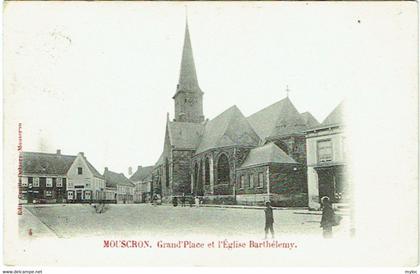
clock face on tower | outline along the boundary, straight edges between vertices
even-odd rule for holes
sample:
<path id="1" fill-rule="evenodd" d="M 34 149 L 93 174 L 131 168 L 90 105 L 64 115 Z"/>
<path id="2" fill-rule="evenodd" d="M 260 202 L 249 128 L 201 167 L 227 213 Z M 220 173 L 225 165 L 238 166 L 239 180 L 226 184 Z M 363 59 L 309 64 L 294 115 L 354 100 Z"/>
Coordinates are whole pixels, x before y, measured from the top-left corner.
<path id="1" fill-rule="evenodd" d="M 192 97 L 193 98 L 187 98 L 187 100 L 186 100 L 188 104 L 192 106 L 193 105 L 196 103 L 197 99 Z"/>

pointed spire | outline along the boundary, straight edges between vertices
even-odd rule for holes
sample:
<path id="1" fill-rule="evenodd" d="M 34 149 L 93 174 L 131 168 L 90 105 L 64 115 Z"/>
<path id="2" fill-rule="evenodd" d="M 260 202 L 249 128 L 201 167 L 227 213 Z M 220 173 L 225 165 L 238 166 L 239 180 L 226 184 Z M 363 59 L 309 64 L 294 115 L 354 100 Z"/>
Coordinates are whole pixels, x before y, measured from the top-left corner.
<path id="1" fill-rule="evenodd" d="M 177 93 L 180 91 L 198 92 L 202 92 L 198 84 L 198 83 L 193 55 L 190 37 L 188 23 L 188 19 L 186 18 L 185 34 L 184 39 L 184 43 L 181 63 L 180 74 L 176 92 Z"/>

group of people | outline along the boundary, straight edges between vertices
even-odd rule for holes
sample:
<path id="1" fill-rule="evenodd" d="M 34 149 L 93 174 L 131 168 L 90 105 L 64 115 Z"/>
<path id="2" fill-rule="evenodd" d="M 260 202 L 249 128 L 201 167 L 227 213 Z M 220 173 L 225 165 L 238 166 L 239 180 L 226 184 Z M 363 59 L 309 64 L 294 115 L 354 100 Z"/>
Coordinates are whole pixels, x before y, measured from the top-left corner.
<path id="1" fill-rule="evenodd" d="M 333 234 L 332 227 L 340 224 L 341 217 L 335 214 L 333 209 L 332 204 L 329 198 L 325 196 L 321 199 L 322 207 L 322 215 L 321 219 L 320 226 L 323 230 L 323 238 L 331 238 Z M 274 225 L 273 209 L 270 202 L 268 201 L 265 203 L 266 207 L 264 210 L 265 214 L 265 239 L 267 239 L 268 234 L 269 230 L 273 239 L 274 237 L 274 232 L 273 223 Z"/>
<path id="2" fill-rule="evenodd" d="M 172 202 L 174 207 L 178 206 L 178 201 L 180 201 L 181 205 L 181 207 L 185 207 L 186 203 L 188 203 L 191 208 L 195 203 L 196 208 L 197 207 L 199 207 L 201 203 L 200 199 L 198 196 L 192 197 L 194 196 L 187 196 L 184 194 L 180 197 L 173 197 L 173 198 Z"/>

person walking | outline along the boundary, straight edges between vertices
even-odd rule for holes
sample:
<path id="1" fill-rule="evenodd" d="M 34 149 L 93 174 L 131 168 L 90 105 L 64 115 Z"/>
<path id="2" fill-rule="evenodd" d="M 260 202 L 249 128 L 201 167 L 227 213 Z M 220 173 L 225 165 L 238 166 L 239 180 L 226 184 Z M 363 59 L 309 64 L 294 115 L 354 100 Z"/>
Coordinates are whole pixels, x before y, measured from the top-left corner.
<path id="1" fill-rule="evenodd" d="M 325 196 L 321 199 L 322 207 L 322 216 L 321 220 L 320 225 L 323 229 L 323 237 L 326 238 L 332 238 L 333 234 L 332 227 L 336 225 L 335 214 L 330 201 L 330 197 Z"/>
<path id="2" fill-rule="evenodd" d="M 273 214 L 273 207 L 272 209 L 271 204 L 268 200 L 265 204 L 266 206 L 265 210 L 264 208 L 265 214 L 265 239 L 267 239 L 268 231 L 270 230 L 271 235 L 274 240 L 274 232 L 273 225 L 274 221 Z"/>

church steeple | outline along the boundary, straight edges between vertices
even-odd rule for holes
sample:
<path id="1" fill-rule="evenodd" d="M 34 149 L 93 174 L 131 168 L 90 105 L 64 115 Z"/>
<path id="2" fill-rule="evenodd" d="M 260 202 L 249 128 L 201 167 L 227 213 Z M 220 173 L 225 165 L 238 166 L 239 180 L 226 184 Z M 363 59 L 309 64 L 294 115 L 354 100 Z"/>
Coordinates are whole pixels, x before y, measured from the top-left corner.
<path id="1" fill-rule="evenodd" d="M 202 97 L 203 93 L 200 88 L 198 82 L 192 49 L 188 24 L 186 19 L 184 42 L 182 56 L 179 79 L 176 90 L 176 93 L 173 98 L 175 101 L 175 121 L 188 122 L 200 122 L 204 121 L 202 102 Z"/>

